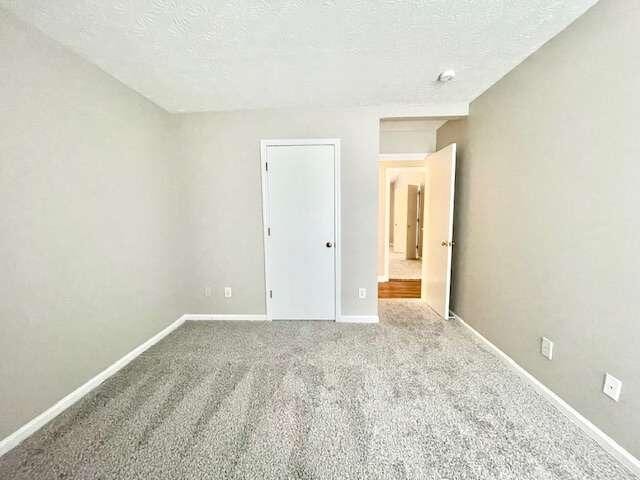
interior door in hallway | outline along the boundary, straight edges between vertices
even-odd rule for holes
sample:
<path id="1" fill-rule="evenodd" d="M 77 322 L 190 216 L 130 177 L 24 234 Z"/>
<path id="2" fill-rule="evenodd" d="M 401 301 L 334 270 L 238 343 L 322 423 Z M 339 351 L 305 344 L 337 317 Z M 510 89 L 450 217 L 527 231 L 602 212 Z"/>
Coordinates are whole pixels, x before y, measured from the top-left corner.
<path id="1" fill-rule="evenodd" d="M 451 274 L 451 266 L 453 239 L 454 192 L 456 160 L 456 144 L 452 144 L 428 156 L 426 162 L 428 185 L 426 193 L 428 199 L 426 207 L 422 279 L 422 296 L 434 311 L 444 318 L 449 318 L 449 313 Z"/>
<path id="2" fill-rule="evenodd" d="M 418 256 L 418 185 L 407 185 L 407 223 L 406 246 L 405 254 L 407 259 L 416 259 Z"/>
<path id="3" fill-rule="evenodd" d="M 423 185 L 418 191 L 418 248 L 418 258 L 422 258 L 423 254 L 424 227 L 424 204 L 425 190 Z"/>
<path id="4" fill-rule="evenodd" d="M 272 319 L 335 319 L 337 314 L 336 307 L 337 291 L 337 201 L 338 141 L 324 144 L 319 143 L 291 144 L 296 141 L 264 141 L 262 146 L 265 231 L 265 245 L 267 297 L 267 315 Z"/>

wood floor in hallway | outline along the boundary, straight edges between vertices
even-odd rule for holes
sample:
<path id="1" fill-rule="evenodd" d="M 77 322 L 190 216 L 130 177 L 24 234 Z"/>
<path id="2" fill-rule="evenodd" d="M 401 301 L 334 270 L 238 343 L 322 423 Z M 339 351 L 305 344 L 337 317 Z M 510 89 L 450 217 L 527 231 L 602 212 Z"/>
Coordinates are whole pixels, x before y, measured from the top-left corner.
<path id="1" fill-rule="evenodd" d="M 397 298 L 420 298 L 421 294 L 421 279 L 391 279 L 387 282 L 378 283 L 378 298 L 382 299 Z"/>

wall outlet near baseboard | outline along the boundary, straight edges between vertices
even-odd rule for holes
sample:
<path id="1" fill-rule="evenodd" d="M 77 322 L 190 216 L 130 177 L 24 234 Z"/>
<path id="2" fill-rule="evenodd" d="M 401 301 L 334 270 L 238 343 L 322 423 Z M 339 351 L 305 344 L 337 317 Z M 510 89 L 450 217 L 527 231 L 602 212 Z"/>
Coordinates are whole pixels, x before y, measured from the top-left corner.
<path id="1" fill-rule="evenodd" d="M 366 288 L 359 288 L 358 290 L 358 294 L 360 299 L 365 299 L 366 297 Z"/>
<path id="2" fill-rule="evenodd" d="M 232 296 L 232 288 L 230 287 L 225 287 L 224 290 L 224 297 L 227 298 L 231 298 Z"/>
<path id="3" fill-rule="evenodd" d="M 553 349 L 554 345 L 552 341 L 546 337 L 542 337 L 541 342 L 541 349 L 540 351 L 542 356 L 543 356 L 549 360 L 552 360 L 553 354 Z"/>
<path id="4" fill-rule="evenodd" d="M 210 286 L 206 286 L 204 289 L 204 296 L 207 297 L 211 297 L 212 295 L 212 288 Z"/>
<path id="5" fill-rule="evenodd" d="M 603 393 L 611 398 L 615 401 L 619 401 L 620 393 L 621 395 L 622 382 L 618 379 L 606 372 L 605 376 L 603 388 Z"/>

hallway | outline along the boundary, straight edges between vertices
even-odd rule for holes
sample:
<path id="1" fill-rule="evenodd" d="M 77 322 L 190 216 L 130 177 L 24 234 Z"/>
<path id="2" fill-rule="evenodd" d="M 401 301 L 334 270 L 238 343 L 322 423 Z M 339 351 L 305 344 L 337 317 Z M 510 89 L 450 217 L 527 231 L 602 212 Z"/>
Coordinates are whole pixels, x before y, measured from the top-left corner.
<path id="1" fill-rule="evenodd" d="M 401 279 L 405 280 L 412 279 L 421 279 L 422 262 L 421 259 L 406 259 L 404 253 L 400 252 L 396 253 L 390 247 L 389 256 L 389 279 Z"/>

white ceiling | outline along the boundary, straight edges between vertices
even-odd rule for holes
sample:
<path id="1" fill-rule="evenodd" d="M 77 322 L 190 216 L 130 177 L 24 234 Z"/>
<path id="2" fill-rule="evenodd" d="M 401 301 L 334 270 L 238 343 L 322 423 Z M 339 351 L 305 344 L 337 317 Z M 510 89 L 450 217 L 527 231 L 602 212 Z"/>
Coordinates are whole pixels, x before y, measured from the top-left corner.
<path id="1" fill-rule="evenodd" d="M 594 4 L 596 0 L 231 0 L 0 0 L 0 4 L 161 106 L 173 112 L 310 106 L 314 107 L 469 102 Z M 453 67 L 459 75 L 453 82 L 442 85 L 435 81 L 440 70 Z"/>

